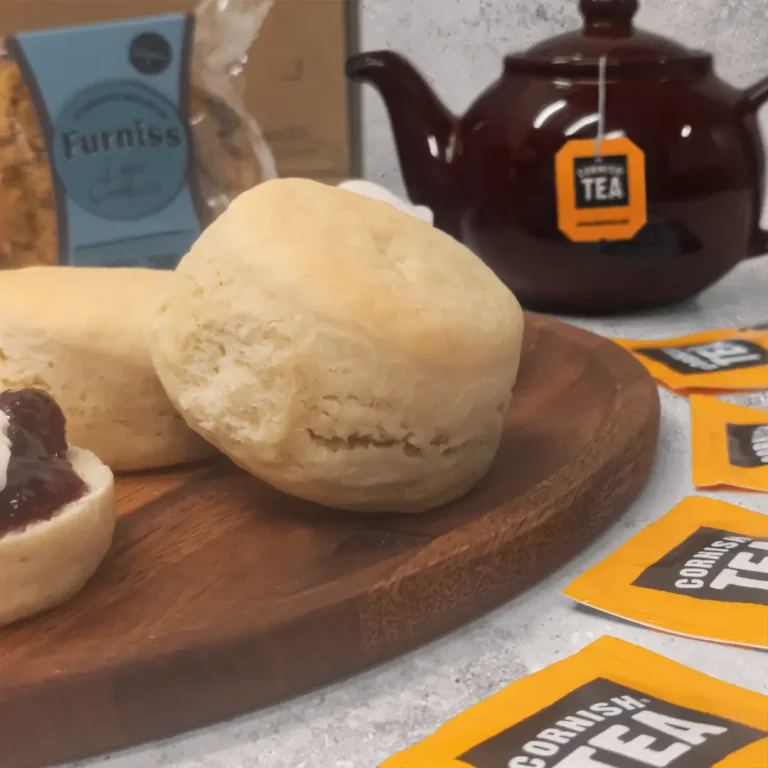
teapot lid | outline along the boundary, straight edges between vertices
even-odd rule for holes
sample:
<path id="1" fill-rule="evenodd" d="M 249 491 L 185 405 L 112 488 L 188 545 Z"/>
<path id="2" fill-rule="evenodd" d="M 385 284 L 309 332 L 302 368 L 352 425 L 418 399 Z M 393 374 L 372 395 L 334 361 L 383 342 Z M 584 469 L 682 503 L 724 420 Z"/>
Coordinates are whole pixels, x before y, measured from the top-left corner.
<path id="1" fill-rule="evenodd" d="M 601 57 L 605 57 L 608 68 L 630 66 L 687 64 L 711 62 L 711 57 L 707 53 L 690 49 L 670 39 L 638 29 L 632 24 L 639 7 L 638 0 L 580 0 L 579 9 L 584 19 L 583 29 L 562 34 L 539 43 L 524 53 L 507 57 L 507 66 L 529 69 L 558 68 L 589 70 L 597 66 Z"/>

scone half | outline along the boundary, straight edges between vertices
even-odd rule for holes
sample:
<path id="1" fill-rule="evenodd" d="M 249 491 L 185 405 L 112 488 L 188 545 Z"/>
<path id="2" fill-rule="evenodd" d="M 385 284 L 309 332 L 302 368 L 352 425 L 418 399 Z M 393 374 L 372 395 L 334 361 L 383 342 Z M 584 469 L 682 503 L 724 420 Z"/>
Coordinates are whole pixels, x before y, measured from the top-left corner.
<path id="1" fill-rule="evenodd" d="M 50 519 L 32 523 L 22 530 L 9 532 L 0 537 L 0 626 L 31 616 L 60 604 L 79 592 L 94 573 L 110 548 L 115 528 L 114 485 L 112 471 L 92 453 L 84 449 L 70 448 L 67 457 L 73 468 L 87 486 L 85 494 L 74 501 L 61 507 Z"/>

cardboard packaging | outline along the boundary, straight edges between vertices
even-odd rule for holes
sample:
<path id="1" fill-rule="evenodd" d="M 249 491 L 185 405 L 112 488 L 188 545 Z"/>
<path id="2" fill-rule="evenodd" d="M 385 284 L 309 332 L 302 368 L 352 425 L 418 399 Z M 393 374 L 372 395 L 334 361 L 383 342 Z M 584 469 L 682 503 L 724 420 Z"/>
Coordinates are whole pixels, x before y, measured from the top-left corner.
<path id="1" fill-rule="evenodd" d="M 275 156 L 280 176 L 308 177 L 334 184 L 343 179 L 360 175 L 359 98 L 356 87 L 348 83 L 344 74 L 344 58 L 358 47 L 357 0 L 275 0 L 260 36 L 252 48 L 242 78 L 247 106 L 259 122 Z M 98 22 L 171 12 L 195 10 L 195 0 L 7 0 L 0 4 L 0 34 L 4 35 L 41 28 Z"/>

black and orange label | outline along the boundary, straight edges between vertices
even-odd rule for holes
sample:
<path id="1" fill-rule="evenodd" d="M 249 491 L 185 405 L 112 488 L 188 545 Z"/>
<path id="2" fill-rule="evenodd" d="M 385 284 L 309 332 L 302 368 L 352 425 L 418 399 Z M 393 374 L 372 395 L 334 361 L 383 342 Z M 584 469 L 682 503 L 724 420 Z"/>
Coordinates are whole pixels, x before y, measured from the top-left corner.
<path id="1" fill-rule="evenodd" d="M 559 229 L 570 239 L 579 242 L 611 241 L 632 239 L 647 222 L 647 196 L 644 152 L 627 137 L 604 139 L 599 143 L 600 154 L 596 155 L 596 139 L 574 140 L 567 142 L 556 155 L 556 187 Z"/>
<path id="2" fill-rule="evenodd" d="M 586 605 L 660 630 L 718 642 L 768 649 L 768 516 L 723 502 L 701 497 L 689 497 L 662 518 L 642 531 L 603 561 L 580 576 L 565 590 L 565 594 Z"/>
<path id="3" fill-rule="evenodd" d="M 697 391 L 740 391 L 768 389 L 768 331 L 756 327 L 744 329 L 722 329 L 697 333 L 688 336 L 655 341 L 639 341 L 613 338 L 613 341 L 631 352 L 658 382 L 679 393 L 686 394 Z"/>
<path id="4" fill-rule="evenodd" d="M 714 397 L 702 395 L 690 395 L 693 472 L 693 482 L 698 489 L 732 488 L 768 492 L 768 411 L 724 402 Z"/>
<path id="5" fill-rule="evenodd" d="M 603 637 L 574 655 L 518 681 L 451 720 L 428 738 L 385 762 L 381 768 L 633 768 L 750 768 L 768 765 L 768 698 L 717 680 L 644 649 L 610 637 Z"/>

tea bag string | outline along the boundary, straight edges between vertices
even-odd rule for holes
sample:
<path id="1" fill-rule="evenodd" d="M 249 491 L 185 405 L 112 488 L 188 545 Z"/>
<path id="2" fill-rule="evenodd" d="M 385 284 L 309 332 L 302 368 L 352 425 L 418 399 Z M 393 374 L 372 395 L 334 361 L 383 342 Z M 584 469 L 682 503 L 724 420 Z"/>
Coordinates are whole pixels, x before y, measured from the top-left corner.
<path id="1" fill-rule="evenodd" d="M 601 56 L 599 60 L 598 99 L 598 113 L 597 134 L 595 142 L 595 155 L 598 159 L 601 155 L 601 146 L 603 141 L 605 128 L 606 87 L 606 68 L 607 56 Z"/>

